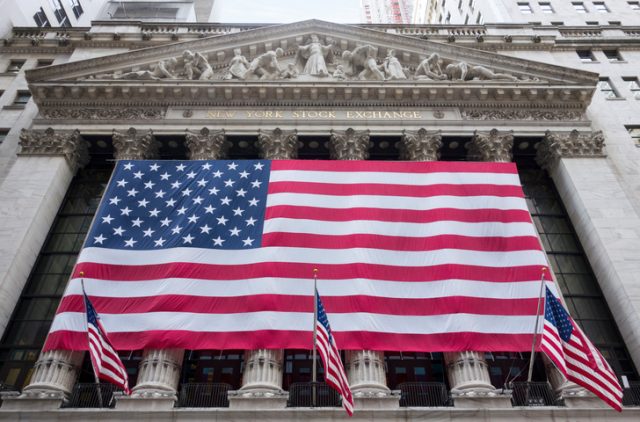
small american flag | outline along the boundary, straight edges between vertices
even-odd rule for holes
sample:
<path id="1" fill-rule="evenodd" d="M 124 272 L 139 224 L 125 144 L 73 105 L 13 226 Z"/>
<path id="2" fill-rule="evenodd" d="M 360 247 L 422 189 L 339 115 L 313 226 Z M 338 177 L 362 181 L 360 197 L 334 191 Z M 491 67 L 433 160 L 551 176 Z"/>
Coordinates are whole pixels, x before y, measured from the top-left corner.
<path id="1" fill-rule="evenodd" d="M 616 410 L 621 411 L 622 403 L 622 389 L 613 371 L 604 358 L 590 341 L 586 337 L 564 308 L 558 298 L 557 299 L 547 287 L 545 303 L 545 318 L 542 338 L 541 349 L 554 363 L 567 379 L 583 387 L 596 395 Z"/>
<path id="2" fill-rule="evenodd" d="M 347 378 L 335 340 L 332 334 L 328 319 L 318 292 L 316 289 L 317 307 L 316 334 L 316 344 L 322 360 L 325 371 L 325 382 L 334 388 L 342 397 L 342 404 L 347 413 L 352 416 L 354 407 L 353 398 Z"/>
<path id="3" fill-rule="evenodd" d="M 108 339 L 106 331 L 100 322 L 100 318 L 85 292 L 83 290 L 87 319 L 87 331 L 89 346 L 89 350 L 93 368 L 96 379 L 102 379 L 122 388 L 127 395 L 130 394 L 128 383 L 128 376 L 125 367 Z"/>

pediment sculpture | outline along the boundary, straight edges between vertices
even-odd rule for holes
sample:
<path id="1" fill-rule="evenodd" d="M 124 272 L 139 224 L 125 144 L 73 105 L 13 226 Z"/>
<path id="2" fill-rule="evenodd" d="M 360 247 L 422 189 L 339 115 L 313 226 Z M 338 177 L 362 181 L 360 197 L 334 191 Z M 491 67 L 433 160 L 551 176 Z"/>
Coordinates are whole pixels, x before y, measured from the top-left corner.
<path id="1" fill-rule="evenodd" d="M 118 71 L 92 76 L 88 79 L 141 80 L 180 79 L 187 80 L 281 80 L 290 79 L 304 81 L 342 81 L 353 80 L 376 81 L 399 81 L 404 80 L 425 81 L 484 81 L 491 80 L 516 81 L 529 81 L 533 79 L 494 70 L 484 66 L 442 57 L 436 52 L 422 58 L 419 63 L 402 63 L 395 49 L 389 49 L 387 55 L 382 60 L 378 56 L 378 48 L 368 43 L 340 52 L 335 42 L 323 43 L 318 35 L 313 34 L 306 40 L 290 48 L 286 52 L 281 48 L 266 51 L 251 58 L 244 57 L 240 48 L 235 48 L 233 56 L 226 65 L 211 66 L 205 54 L 188 50 L 184 51 L 180 58 L 171 58 L 162 60 L 146 69 L 127 71 Z"/>

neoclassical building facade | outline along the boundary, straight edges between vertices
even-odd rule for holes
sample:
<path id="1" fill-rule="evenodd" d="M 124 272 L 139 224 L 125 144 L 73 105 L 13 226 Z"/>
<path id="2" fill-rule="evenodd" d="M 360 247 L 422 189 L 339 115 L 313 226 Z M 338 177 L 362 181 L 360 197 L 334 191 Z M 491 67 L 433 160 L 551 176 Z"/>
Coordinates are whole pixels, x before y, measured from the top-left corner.
<path id="1" fill-rule="evenodd" d="M 636 103 L 640 41 L 633 29 L 572 28 L 495 25 L 490 27 L 408 26 L 348 26 L 314 20 L 275 26 L 168 25 L 95 23 L 93 28 L 61 33 L 20 29 L 4 42 L 2 60 L 35 64 L 41 54 L 55 63 L 6 76 L 5 91 L 28 92 L 33 98 L 22 105 L 4 103 L 0 121 L 8 128 L 0 152 L 0 306 L 0 379 L 4 386 L 0 418 L 37 420 L 101 418 L 107 420 L 142 418 L 161 420 L 338 418 L 344 414 L 333 402 L 313 410 L 303 400 L 310 378 L 311 359 L 307 350 L 232 350 L 218 351 L 162 350 L 122 351 L 122 358 L 130 373 L 132 397 L 124 397 L 104 387 L 102 409 L 90 398 L 96 394 L 86 353 L 55 350 L 39 354 L 78 252 L 116 160 L 149 159 L 278 159 L 508 161 L 516 162 L 532 215 L 568 309 L 615 369 L 626 390 L 624 413 L 616 414 L 583 389 L 565 381 L 545 359 L 537 357 L 534 373 L 539 401 L 520 400 L 521 381 L 526 379 L 527 354 L 474 351 L 443 353 L 346 351 L 343 356 L 356 403 L 356 418 L 400 420 L 433 416 L 473 420 L 526 419 L 590 420 L 594 418 L 638 420 L 640 400 L 637 368 L 640 363 L 640 196 L 638 135 L 640 108 Z M 586 66 L 587 50 L 592 58 L 609 57 L 615 49 L 621 62 L 592 60 L 593 67 Z M 614 86 L 624 80 L 631 95 Z"/>

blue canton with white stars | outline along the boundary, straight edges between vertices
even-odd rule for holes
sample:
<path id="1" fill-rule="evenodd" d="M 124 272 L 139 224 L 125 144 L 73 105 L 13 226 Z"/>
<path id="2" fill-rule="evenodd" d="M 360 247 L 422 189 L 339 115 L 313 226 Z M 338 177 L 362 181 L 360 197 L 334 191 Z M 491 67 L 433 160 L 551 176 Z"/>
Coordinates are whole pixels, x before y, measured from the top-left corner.
<path id="1" fill-rule="evenodd" d="M 86 310 L 87 320 L 88 324 L 94 326 L 100 333 L 104 335 L 98 323 L 99 317 L 95 309 L 86 294 L 84 294 L 84 299 Z"/>
<path id="2" fill-rule="evenodd" d="M 564 342 L 569 342 L 573 329 L 573 327 L 570 316 L 561 303 L 551 292 L 548 288 L 546 288 L 545 319 L 557 328 L 560 337 Z"/>
<path id="3" fill-rule="evenodd" d="M 244 249 L 260 247 L 262 235 L 270 168 L 270 162 L 265 160 L 162 161 L 142 161 L 133 160 L 118 162 L 84 247 L 99 247 L 129 250 L 154 250 L 178 247 L 190 247 L 220 249 Z"/>
<path id="4" fill-rule="evenodd" d="M 321 300 L 319 295 L 316 289 L 317 307 L 317 316 L 318 320 L 322 325 L 325 329 L 328 334 L 329 343 L 333 343 L 333 339 L 328 319 Z"/>

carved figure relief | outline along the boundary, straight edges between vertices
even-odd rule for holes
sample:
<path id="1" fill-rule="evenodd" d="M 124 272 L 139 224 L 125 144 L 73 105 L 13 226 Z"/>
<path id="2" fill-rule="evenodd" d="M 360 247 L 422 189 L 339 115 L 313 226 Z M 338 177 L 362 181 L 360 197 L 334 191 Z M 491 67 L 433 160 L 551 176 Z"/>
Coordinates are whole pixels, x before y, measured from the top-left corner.
<path id="1" fill-rule="evenodd" d="M 281 75 L 282 70 L 277 59 L 283 56 L 284 52 L 281 47 L 264 53 L 252 60 L 244 76 L 244 79 L 276 79 Z"/>
<path id="2" fill-rule="evenodd" d="M 345 50 L 342 56 L 346 70 L 346 74 L 350 76 L 356 76 L 356 79 L 363 80 L 384 80 L 385 77 L 380 68 L 376 62 L 377 48 L 367 44 L 356 48 L 353 51 Z"/>
<path id="3" fill-rule="evenodd" d="M 187 79 L 194 80 L 192 79 L 205 80 L 212 79 L 214 73 L 206 58 L 199 52 L 194 53 L 189 50 L 185 50 L 183 53 L 184 67 L 184 72 Z"/>
<path id="4" fill-rule="evenodd" d="M 414 75 L 415 79 L 442 80 L 447 79 L 447 75 L 444 74 L 441 68 L 441 62 L 440 57 L 437 53 L 433 53 L 428 57 L 421 61 L 421 62 L 416 69 Z"/>
<path id="5" fill-rule="evenodd" d="M 244 76 L 248 69 L 250 65 L 248 61 L 241 53 L 241 49 L 234 49 L 234 56 L 231 60 L 227 71 L 223 77 L 223 79 L 244 79 Z"/>
<path id="6" fill-rule="evenodd" d="M 502 80 L 517 81 L 517 78 L 509 74 L 503 73 L 496 73 L 486 67 L 470 65 L 463 61 L 460 62 L 448 64 L 445 69 L 445 73 L 450 80 L 457 80 L 461 81 L 470 80 Z"/>
<path id="7" fill-rule="evenodd" d="M 309 44 L 303 46 L 299 46 L 296 55 L 296 65 L 303 70 L 300 73 L 315 76 L 326 77 L 330 75 L 327 66 L 327 62 L 333 62 L 333 57 L 332 46 L 330 45 L 323 46 L 320 41 L 317 35 L 312 35 Z"/>
<path id="8" fill-rule="evenodd" d="M 402 65 L 395 55 L 395 50 L 390 50 L 387 56 L 384 61 L 383 66 L 386 78 L 386 79 L 391 80 L 407 79 Z"/>
<path id="9" fill-rule="evenodd" d="M 177 63 L 177 58 L 168 58 L 170 59 L 160 61 L 150 70 L 144 70 L 128 72 L 123 73 L 118 71 L 113 73 L 96 75 L 95 79 L 115 79 L 138 80 L 148 80 L 171 79 L 177 79 L 176 69 Z"/>

